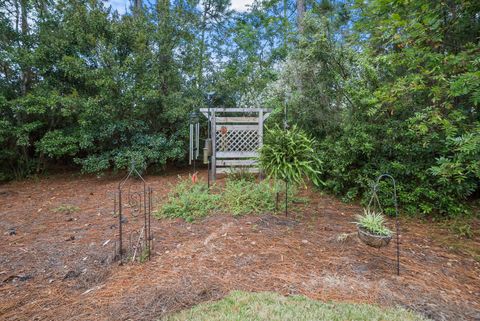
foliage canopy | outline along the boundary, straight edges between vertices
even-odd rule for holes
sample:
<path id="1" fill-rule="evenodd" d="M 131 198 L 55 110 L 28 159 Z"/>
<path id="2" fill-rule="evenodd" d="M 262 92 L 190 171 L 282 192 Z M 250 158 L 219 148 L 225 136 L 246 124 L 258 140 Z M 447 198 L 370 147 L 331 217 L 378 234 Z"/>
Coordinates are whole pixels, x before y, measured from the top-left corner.
<path id="1" fill-rule="evenodd" d="M 56 165 L 80 166 L 84 172 L 100 172 L 110 169 L 123 170 L 133 163 L 142 168 L 161 168 L 168 162 L 182 162 L 185 157 L 188 113 L 204 104 L 204 92 L 215 91 L 213 106 L 232 107 L 274 107 L 270 128 L 282 123 L 282 106 L 288 103 L 289 119 L 316 141 L 310 160 L 302 164 L 325 188 L 347 200 L 366 199 L 372 180 L 383 172 L 397 178 L 401 208 L 408 213 L 437 213 L 454 217 L 468 212 L 468 203 L 480 196 L 480 2 L 471 0 L 417 1 L 367 0 L 323 0 L 304 2 L 306 14 L 295 21 L 295 8 L 301 7 L 299 0 L 256 0 L 246 12 L 232 11 L 227 0 L 162 1 L 146 2 L 119 14 L 101 0 L 7 0 L 0 2 L 0 180 L 25 177 Z M 288 173 L 283 165 L 271 163 L 270 174 L 296 181 L 299 174 Z M 388 196 L 383 199 L 388 206 Z"/>

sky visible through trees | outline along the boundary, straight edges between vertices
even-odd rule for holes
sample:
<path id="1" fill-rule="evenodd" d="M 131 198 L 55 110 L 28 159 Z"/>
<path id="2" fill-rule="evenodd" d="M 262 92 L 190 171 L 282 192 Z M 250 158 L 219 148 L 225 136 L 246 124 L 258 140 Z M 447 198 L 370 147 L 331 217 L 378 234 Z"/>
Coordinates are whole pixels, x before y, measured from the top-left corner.
<path id="1" fill-rule="evenodd" d="M 108 0 L 106 5 L 111 5 L 113 9 L 118 11 L 120 14 L 124 14 L 127 11 L 131 4 L 129 0 Z M 234 10 L 241 12 L 246 11 L 248 10 L 248 6 L 252 4 L 254 0 L 235 0 L 231 1 L 231 8 Z"/>

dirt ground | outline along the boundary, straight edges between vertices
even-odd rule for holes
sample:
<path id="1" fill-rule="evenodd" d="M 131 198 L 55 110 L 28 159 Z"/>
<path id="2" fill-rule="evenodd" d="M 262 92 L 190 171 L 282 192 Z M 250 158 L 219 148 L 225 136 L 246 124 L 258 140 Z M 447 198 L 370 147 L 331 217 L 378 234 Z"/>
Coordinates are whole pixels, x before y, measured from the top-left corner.
<path id="1" fill-rule="evenodd" d="M 480 249 L 480 238 L 458 239 L 440 226 L 414 221 L 402 221 L 401 240 L 401 275 L 395 276 L 395 243 L 383 249 L 368 248 L 355 235 L 354 215 L 360 211 L 359 206 L 346 205 L 333 198 L 308 191 L 302 192 L 311 199 L 310 204 L 297 204 L 288 217 L 281 215 L 248 216 L 237 218 L 226 215 L 217 215 L 195 223 L 187 223 L 181 220 L 153 220 L 154 248 L 152 260 L 143 264 L 133 263 L 120 266 L 113 261 L 114 242 L 118 235 L 117 219 L 112 215 L 113 205 L 112 195 L 120 177 L 89 177 L 66 173 L 36 180 L 14 182 L 0 186 L 0 320 L 153 320 L 204 301 L 219 299 L 234 289 L 250 291 L 276 291 L 283 294 L 303 294 L 315 299 L 373 303 L 387 306 L 398 305 L 407 307 L 435 320 L 480 320 L 480 263 L 469 253 Z M 163 176 L 148 176 L 147 183 L 153 188 L 157 206 L 169 189 L 168 183 L 174 183 L 179 172 Z M 69 213 L 54 210 L 65 204 L 76 206 L 80 209 Z M 135 224 L 136 218 L 128 218 L 126 226 Z"/>

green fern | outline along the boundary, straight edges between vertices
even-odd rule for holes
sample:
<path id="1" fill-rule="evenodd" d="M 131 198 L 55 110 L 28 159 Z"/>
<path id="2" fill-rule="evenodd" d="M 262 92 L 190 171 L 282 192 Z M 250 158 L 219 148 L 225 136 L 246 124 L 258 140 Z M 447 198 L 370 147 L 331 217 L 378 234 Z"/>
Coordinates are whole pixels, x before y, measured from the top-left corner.
<path id="1" fill-rule="evenodd" d="M 322 184 L 319 178 L 322 164 L 315 149 L 316 141 L 299 128 L 294 126 L 288 130 L 283 130 L 278 125 L 271 129 L 266 128 L 264 142 L 264 144 L 260 150 L 259 164 L 263 170 L 269 177 L 286 181 L 296 184 L 300 184 L 304 183 L 304 178 L 307 177 L 316 185 Z"/>

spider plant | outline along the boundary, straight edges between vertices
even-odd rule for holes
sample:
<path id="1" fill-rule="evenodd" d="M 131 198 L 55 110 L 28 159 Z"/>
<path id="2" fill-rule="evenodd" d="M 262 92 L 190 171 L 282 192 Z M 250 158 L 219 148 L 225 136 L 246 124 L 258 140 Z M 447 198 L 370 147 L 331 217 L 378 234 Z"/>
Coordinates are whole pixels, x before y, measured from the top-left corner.
<path id="1" fill-rule="evenodd" d="M 381 213 L 377 213 L 368 209 L 364 209 L 364 214 L 356 216 L 357 220 L 356 225 L 364 229 L 372 234 L 382 236 L 392 236 L 392 231 L 385 226 L 385 218 Z"/>

